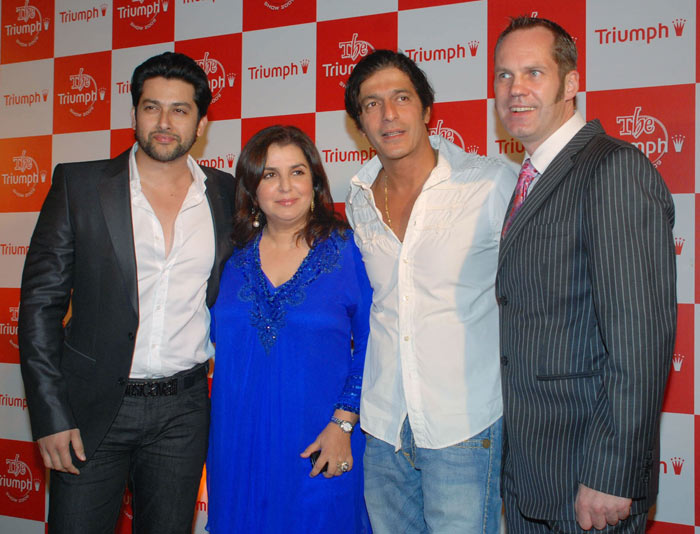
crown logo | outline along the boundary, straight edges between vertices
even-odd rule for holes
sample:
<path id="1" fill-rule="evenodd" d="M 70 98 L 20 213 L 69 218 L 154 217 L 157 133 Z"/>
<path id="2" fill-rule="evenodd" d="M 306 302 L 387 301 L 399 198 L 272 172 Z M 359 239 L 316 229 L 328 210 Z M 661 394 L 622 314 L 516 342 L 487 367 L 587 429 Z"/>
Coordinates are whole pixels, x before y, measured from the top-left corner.
<path id="1" fill-rule="evenodd" d="M 468 46 L 472 57 L 475 57 L 477 53 L 480 42 L 475 40 L 468 42 Z"/>
<path id="2" fill-rule="evenodd" d="M 228 84 L 230 88 L 234 87 L 235 82 L 236 78 L 236 73 L 229 73 L 228 72 L 227 77 Z"/>
<path id="3" fill-rule="evenodd" d="M 299 62 L 302 68 L 303 75 L 307 73 L 309 64 L 310 64 L 310 60 L 306 58 L 304 58 Z"/>
<path id="4" fill-rule="evenodd" d="M 235 156 L 233 153 L 228 153 L 226 156 L 229 168 L 233 167 L 233 164 Z"/>
<path id="5" fill-rule="evenodd" d="M 467 147 L 465 147 L 465 151 L 468 153 L 474 154 L 477 155 L 478 153 L 478 149 L 479 149 L 478 145 L 471 145 Z"/>
<path id="6" fill-rule="evenodd" d="M 685 356 L 682 354 L 674 353 L 672 360 L 673 367 L 676 372 L 680 372 Z"/>
<path id="7" fill-rule="evenodd" d="M 675 246 L 675 251 L 676 255 L 680 255 L 682 252 L 685 241 L 685 239 L 681 237 L 676 237 L 674 238 Z"/>
<path id="8" fill-rule="evenodd" d="M 678 153 L 682 151 L 682 148 L 685 140 L 685 136 L 681 134 L 678 134 L 671 137 L 675 152 Z"/>
<path id="9" fill-rule="evenodd" d="M 678 19 L 674 19 L 672 23 L 674 27 L 675 33 L 678 37 L 682 36 L 687 19 L 679 18 Z"/>
<path id="10" fill-rule="evenodd" d="M 682 470 L 685 459 L 678 457 L 674 457 L 670 459 L 672 464 L 673 470 L 675 475 L 680 475 Z"/>
<path id="11" fill-rule="evenodd" d="M 102 3 L 100 6 L 101 13 L 103 17 L 106 16 L 109 5 L 105 3 Z"/>

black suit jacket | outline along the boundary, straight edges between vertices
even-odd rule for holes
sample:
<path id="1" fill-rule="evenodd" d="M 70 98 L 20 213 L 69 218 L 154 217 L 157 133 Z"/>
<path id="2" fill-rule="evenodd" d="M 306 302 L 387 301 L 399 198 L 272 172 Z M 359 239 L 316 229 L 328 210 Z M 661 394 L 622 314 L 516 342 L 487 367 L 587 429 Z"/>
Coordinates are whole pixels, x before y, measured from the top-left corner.
<path id="1" fill-rule="evenodd" d="M 19 323 L 20 360 L 34 439 L 76 427 L 80 429 L 87 458 L 92 455 L 116 416 L 130 371 L 139 317 L 136 264 L 133 237 L 129 177 L 129 150 L 114 159 L 57 165 L 50 190 L 42 208 L 29 247 L 22 278 Z M 203 168 L 206 175 L 206 193 L 214 221 L 216 252 L 207 290 L 207 303 L 210 307 L 216 299 L 221 271 L 232 250 L 231 236 L 233 176 L 215 169 Z M 71 302 L 72 316 L 65 330 L 61 324 Z"/>
<path id="2" fill-rule="evenodd" d="M 634 498 L 632 513 L 644 511 L 654 502 L 658 479 L 658 432 L 660 411 L 675 338 L 676 314 L 675 257 L 672 233 L 674 206 L 664 182 L 647 158 L 635 147 L 606 135 L 598 121 L 589 122 L 552 161 L 522 206 L 501 244 L 496 285 L 500 314 L 500 335 L 505 428 L 504 481 L 516 495 L 521 512 L 527 517 L 543 519 L 575 519 L 574 502 L 579 482 L 605 493 Z"/>

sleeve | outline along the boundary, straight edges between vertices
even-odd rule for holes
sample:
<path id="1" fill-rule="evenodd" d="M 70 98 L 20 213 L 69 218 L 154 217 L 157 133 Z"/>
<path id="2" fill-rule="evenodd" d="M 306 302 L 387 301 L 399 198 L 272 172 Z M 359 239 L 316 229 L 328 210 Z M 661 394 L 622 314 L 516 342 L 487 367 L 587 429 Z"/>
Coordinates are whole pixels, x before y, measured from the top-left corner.
<path id="1" fill-rule="evenodd" d="M 588 267 L 600 335 L 607 350 L 607 356 L 602 375 L 602 389 L 597 397 L 588 429 L 580 482 L 603 493 L 634 498 L 645 498 L 650 476 L 663 396 L 674 344 L 676 323 L 676 273 L 672 231 L 674 210 L 672 198 L 662 179 L 647 158 L 634 147 L 622 147 L 609 154 L 595 169 L 585 202 L 583 239 L 588 256 Z"/>
<path id="2" fill-rule="evenodd" d="M 346 248 L 350 249 L 348 255 L 351 262 L 353 274 L 351 290 L 354 294 L 355 300 L 348 310 L 350 316 L 353 346 L 349 371 L 344 388 L 334 408 L 348 411 L 354 413 L 359 413 L 360 400 L 364 363 L 369 334 L 369 317 L 372 298 L 372 290 L 365 269 L 361 254 L 354 242 L 353 233 L 348 231 Z"/>
<path id="3" fill-rule="evenodd" d="M 70 211 L 63 165 L 58 165 L 54 173 L 52 184 L 41 211 L 29 246 L 22 277 L 18 334 L 19 340 L 21 372 L 23 377 L 34 439 L 76 427 L 60 367 L 64 338 L 63 321 L 68 309 L 73 281 L 74 249 L 74 233 L 70 218 Z"/>

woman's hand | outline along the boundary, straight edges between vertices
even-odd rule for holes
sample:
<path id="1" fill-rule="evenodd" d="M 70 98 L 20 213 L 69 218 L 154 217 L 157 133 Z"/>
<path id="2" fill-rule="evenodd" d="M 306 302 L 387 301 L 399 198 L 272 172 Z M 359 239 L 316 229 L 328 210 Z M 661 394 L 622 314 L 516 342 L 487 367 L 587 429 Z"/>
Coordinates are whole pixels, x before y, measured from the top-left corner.
<path id="1" fill-rule="evenodd" d="M 327 472 L 322 473 L 324 477 L 329 478 L 342 475 L 344 471 L 340 467 L 343 462 L 347 462 L 349 467 L 346 471 L 352 470 L 353 460 L 351 448 L 351 434 L 342 431 L 336 423 L 330 422 L 308 447 L 299 455 L 303 458 L 309 458 L 313 452 L 320 450 L 321 453 L 310 473 L 310 477 L 316 477 L 327 462 L 328 466 Z M 357 416 L 348 412 L 337 411 L 336 417 L 342 418 L 346 420 L 350 420 L 354 423 L 350 417 L 343 417 L 343 413 L 353 416 L 356 421 Z"/>

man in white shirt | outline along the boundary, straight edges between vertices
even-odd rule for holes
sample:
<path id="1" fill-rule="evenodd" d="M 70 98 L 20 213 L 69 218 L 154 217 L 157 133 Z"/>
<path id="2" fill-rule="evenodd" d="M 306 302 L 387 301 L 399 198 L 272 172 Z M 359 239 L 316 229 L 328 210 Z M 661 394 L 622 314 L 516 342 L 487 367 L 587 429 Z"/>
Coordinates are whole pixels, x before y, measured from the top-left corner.
<path id="1" fill-rule="evenodd" d="M 190 57 L 169 52 L 145 60 L 134 72 L 131 84 L 133 102 L 132 123 L 137 141 L 131 149 L 111 160 L 58 165 L 32 237 L 23 273 L 19 325 L 20 357 L 33 433 L 50 474 L 49 533 L 78 533 L 114 531 L 126 484 L 132 490 L 134 532 L 190 533 L 208 440 L 209 404 L 206 369 L 213 349 L 209 339 L 209 309 L 216 299 L 221 268 L 231 253 L 232 176 L 219 171 L 200 167 L 188 153 L 207 123 L 206 113 L 212 97 L 206 74 Z M 62 323 L 71 302 L 72 315 L 64 330 Z"/>
<path id="2" fill-rule="evenodd" d="M 569 34 L 557 24 L 542 18 L 518 17 L 502 33 L 496 45 L 494 89 L 497 114 L 508 132 L 521 141 L 527 152 L 504 227 L 499 257 L 496 292 L 499 304 L 505 438 L 502 486 L 509 534 L 574 533 L 595 528 L 597 532 L 644 533 L 647 510 L 655 501 L 658 484 L 660 410 L 674 343 L 676 318 L 675 261 L 672 232 L 674 209 L 671 196 L 658 172 L 641 152 L 629 144 L 607 136 L 597 119 L 587 123 L 574 107 L 578 81 L 576 45 Z"/>
<path id="3" fill-rule="evenodd" d="M 403 54 L 381 49 L 363 58 L 356 66 L 346 85 L 346 110 L 378 154 L 352 178 L 346 209 L 374 291 L 361 403 L 361 428 L 368 434 L 365 456 L 365 497 L 375 533 L 470 532 L 497 533 L 501 507 L 499 491 L 502 417 L 497 335 L 497 306 L 493 290 L 501 225 L 515 181 L 512 172 L 500 161 L 467 153 L 439 136 L 430 137 L 427 128 L 433 104 L 433 91 L 423 72 Z"/>

